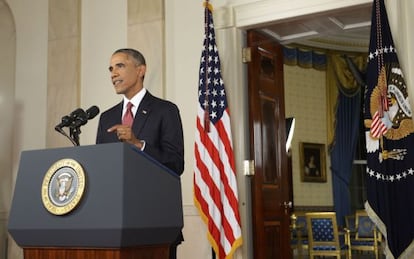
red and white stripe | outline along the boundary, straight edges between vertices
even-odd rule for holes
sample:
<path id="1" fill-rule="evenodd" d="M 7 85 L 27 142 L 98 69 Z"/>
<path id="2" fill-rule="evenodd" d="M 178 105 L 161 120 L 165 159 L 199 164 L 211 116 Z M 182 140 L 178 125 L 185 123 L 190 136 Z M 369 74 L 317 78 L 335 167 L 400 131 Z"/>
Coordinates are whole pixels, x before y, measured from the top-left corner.
<path id="1" fill-rule="evenodd" d="M 372 122 L 370 131 L 372 136 L 376 138 L 378 138 L 387 132 L 387 130 L 388 130 L 386 126 L 382 121 L 378 111 L 376 111 L 372 119 Z"/>
<path id="2" fill-rule="evenodd" d="M 199 106 L 198 110 L 194 154 L 195 152 L 194 183 L 194 199 L 200 213 L 208 228 L 208 237 L 216 254 L 218 259 L 226 258 L 230 258 L 234 252 L 242 243 L 240 220 L 238 205 L 238 193 L 235 169 L 230 122 L 230 117 L 226 108 L 221 119 L 215 125 L 209 120 L 209 132 L 205 130 L 204 110 Z"/>

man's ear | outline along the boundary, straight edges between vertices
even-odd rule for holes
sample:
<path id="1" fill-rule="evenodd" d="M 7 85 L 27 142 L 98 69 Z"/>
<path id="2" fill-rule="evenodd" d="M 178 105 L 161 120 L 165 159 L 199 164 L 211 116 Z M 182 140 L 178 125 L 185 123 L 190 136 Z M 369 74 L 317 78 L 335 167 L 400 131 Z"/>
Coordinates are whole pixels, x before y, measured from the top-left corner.
<path id="1" fill-rule="evenodd" d="M 144 78 L 146 71 L 146 66 L 144 65 L 140 65 L 138 68 L 138 74 L 140 78 Z"/>

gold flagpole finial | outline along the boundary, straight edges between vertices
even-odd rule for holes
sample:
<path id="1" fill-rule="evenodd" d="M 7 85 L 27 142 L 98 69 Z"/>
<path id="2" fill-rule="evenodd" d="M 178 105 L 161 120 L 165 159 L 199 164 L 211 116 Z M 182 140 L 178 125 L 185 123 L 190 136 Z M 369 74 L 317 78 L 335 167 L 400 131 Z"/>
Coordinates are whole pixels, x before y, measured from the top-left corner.
<path id="1" fill-rule="evenodd" d="M 205 2 L 204 0 L 203 6 L 208 8 L 212 13 L 213 9 L 213 8 L 209 1 L 210 0 L 206 0 Z"/>

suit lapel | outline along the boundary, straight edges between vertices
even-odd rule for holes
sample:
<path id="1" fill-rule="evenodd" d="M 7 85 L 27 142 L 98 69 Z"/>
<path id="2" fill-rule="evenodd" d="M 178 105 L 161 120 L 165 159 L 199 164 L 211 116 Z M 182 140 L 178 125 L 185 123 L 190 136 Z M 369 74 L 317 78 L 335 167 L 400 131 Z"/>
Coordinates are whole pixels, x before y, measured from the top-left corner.
<path id="1" fill-rule="evenodd" d="M 135 116 L 132 128 L 135 135 L 135 136 L 139 136 L 139 135 L 147 120 L 149 116 L 151 109 L 152 99 L 153 99 L 151 94 L 147 91 L 138 108 Z"/>
<path id="2" fill-rule="evenodd" d="M 122 117 L 123 105 L 123 101 L 122 101 L 116 106 L 115 111 L 113 114 L 114 117 L 110 119 L 112 120 L 111 121 L 117 122 L 114 124 L 122 124 Z"/>

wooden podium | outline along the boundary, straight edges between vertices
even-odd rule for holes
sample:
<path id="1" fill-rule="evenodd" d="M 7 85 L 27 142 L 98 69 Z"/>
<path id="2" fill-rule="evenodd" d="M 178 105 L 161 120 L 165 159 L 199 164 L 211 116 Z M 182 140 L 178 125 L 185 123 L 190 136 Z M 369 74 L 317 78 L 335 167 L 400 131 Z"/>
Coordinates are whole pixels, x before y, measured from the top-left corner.
<path id="1" fill-rule="evenodd" d="M 8 231 L 19 246 L 23 248 L 25 259 L 57 258 L 62 259 L 90 258 L 103 259 L 107 258 L 150 259 L 168 258 L 170 245 L 180 235 L 183 223 L 181 188 L 180 177 L 144 153 L 127 144 L 120 143 L 28 151 L 22 152 L 8 225 Z M 58 161 L 67 160 L 74 160 L 82 167 L 85 177 L 85 188 L 76 206 L 64 215 L 56 215 L 45 206 L 45 182 L 51 174 L 66 170 L 65 166 L 52 170 Z M 53 190 L 55 175 L 53 175 L 46 190 Z M 49 191 L 52 197 L 54 191 Z"/>

